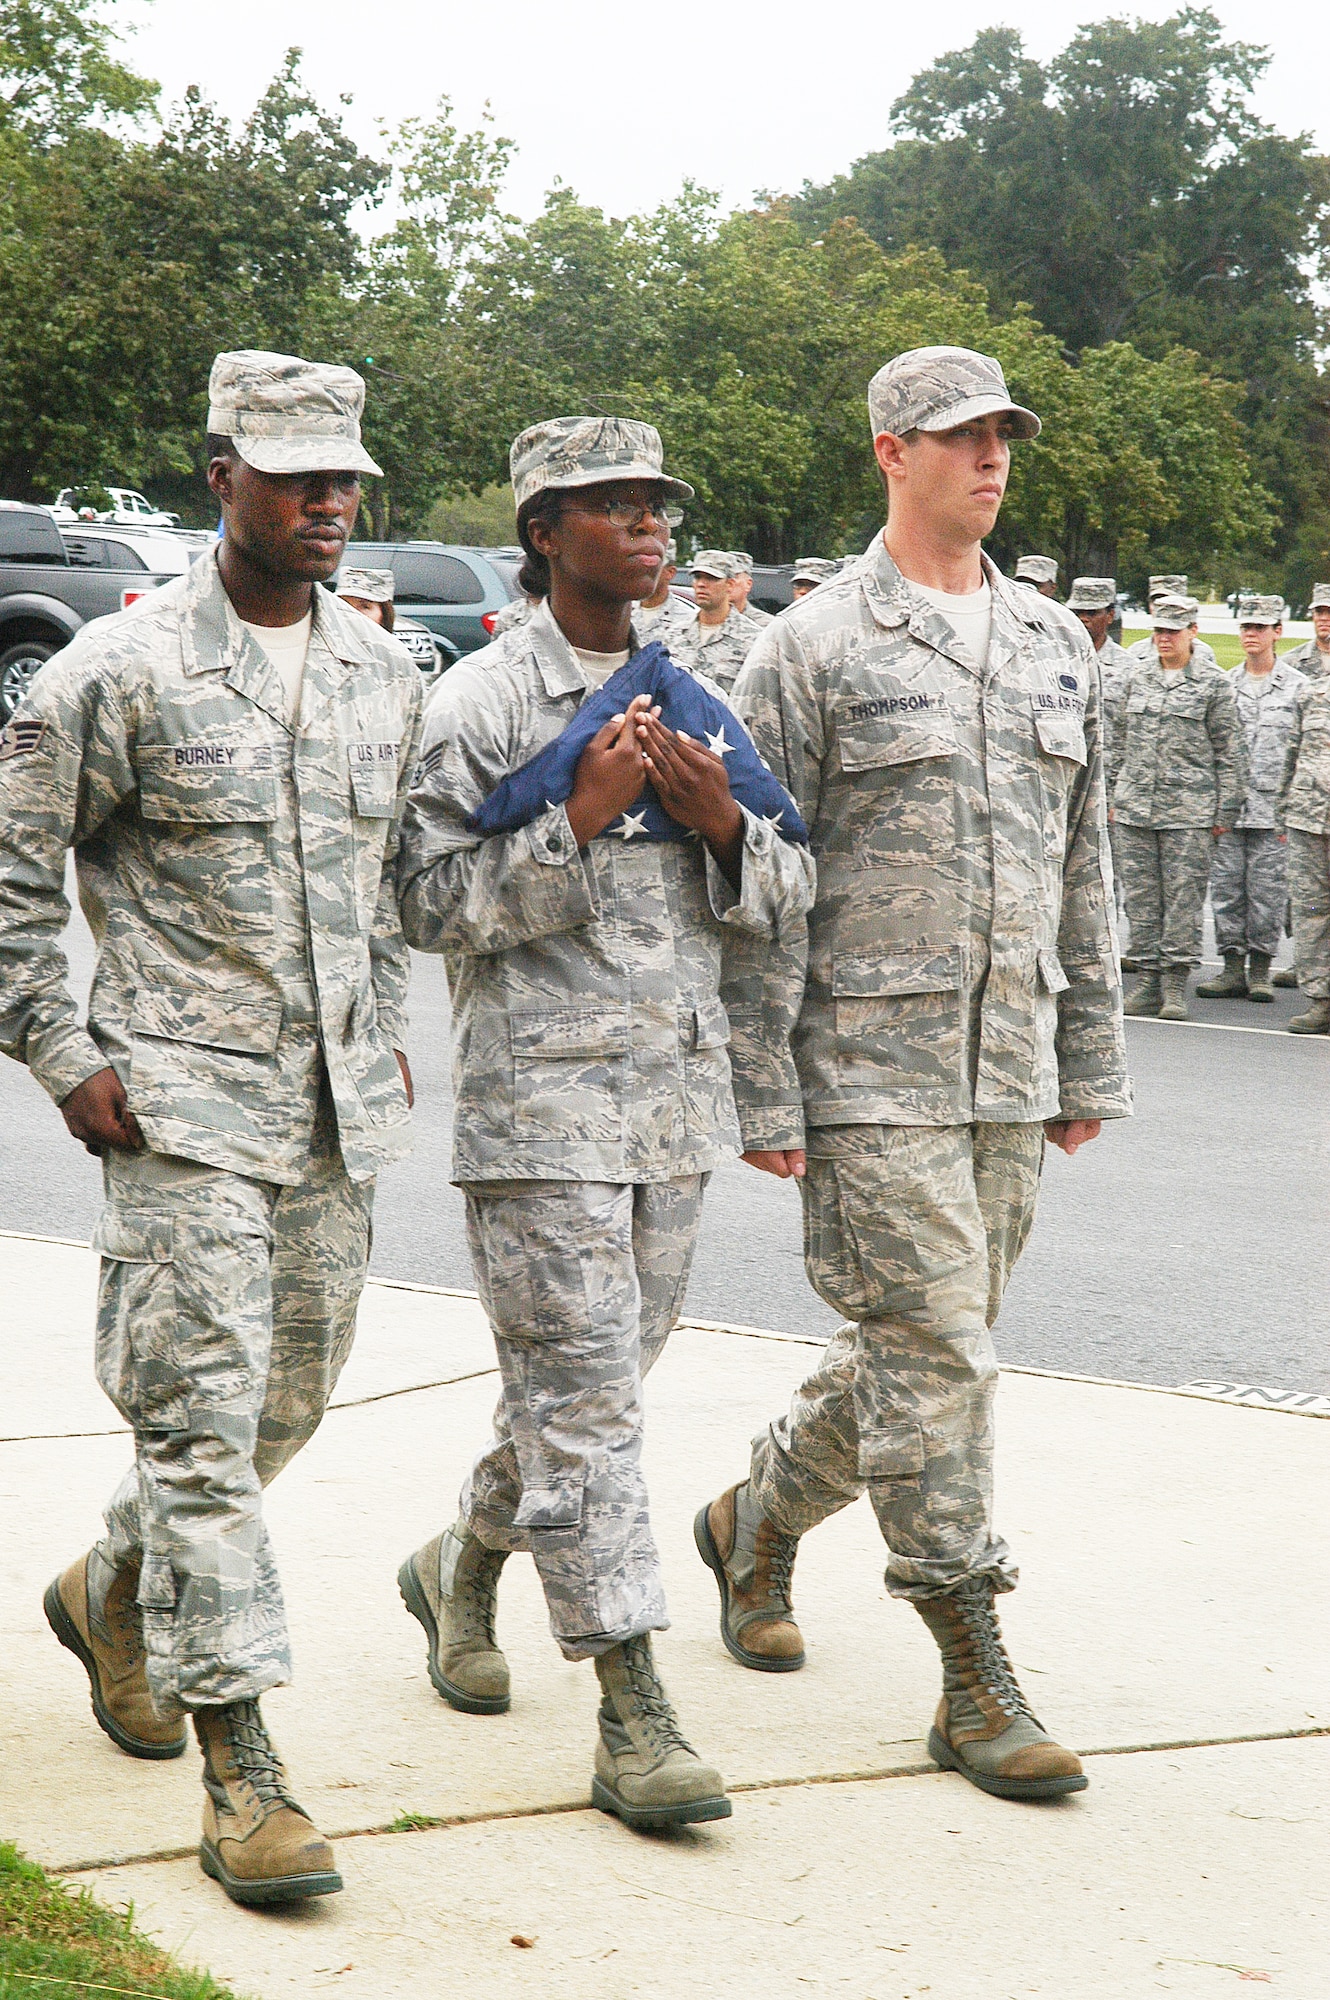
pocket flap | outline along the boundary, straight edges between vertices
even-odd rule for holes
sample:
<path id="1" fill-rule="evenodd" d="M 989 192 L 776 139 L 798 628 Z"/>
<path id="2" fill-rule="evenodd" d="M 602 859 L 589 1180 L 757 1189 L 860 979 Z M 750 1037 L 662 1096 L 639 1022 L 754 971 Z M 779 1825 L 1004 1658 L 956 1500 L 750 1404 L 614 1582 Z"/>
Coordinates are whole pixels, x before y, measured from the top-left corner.
<path id="1" fill-rule="evenodd" d="M 866 998 L 957 990 L 960 985 L 959 953 L 954 947 L 941 950 L 923 948 L 860 956 L 836 956 L 832 968 L 832 991 L 835 998 Z"/>
<path id="2" fill-rule="evenodd" d="M 916 1478 L 922 1476 L 925 1466 L 925 1453 L 922 1431 L 919 1425 L 906 1422 L 876 1424 L 871 1433 L 866 1435 L 861 1431 L 858 1453 L 858 1470 L 860 1478 L 869 1481 L 898 1478 Z"/>
<path id="3" fill-rule="evenodd" d="M 395 805 L 397 784 L 396 746 L 392 743 L 358 741 L 348 745 L 348 760 L 356 813 L 362 817 L 383 818 L 391 817 Z"/>
<path id="4" fill-rule="evenodd" d="M 1048 754 L 1067 759 L 1083 766 L 1088 761 L 1083 724 L 1077 717 L 1067 714 L 1037 711 L 1034 718 L 1040 746 Z"/>
<path id="5" fill-rule="evenodd" d="M 510 1016 L 511 1045 L 514 1058 L 545 1059 L 627 1056 L 630 1047 L 629 1026 L 626 1016 L 608 1016 L 601 1010 L 568 1008 L 528 1011 Z"/>
<path id="6" fill-rule="evenodd" d="M 136 759 L 141 814 L 147 820 L 190 824 L 219 824 L 272 821 L 276 815 L 276 775 L 271 744 L 263 742 L 203 738 L 181 744 L 140 746 Z"/>
<path id="7" fill-rule="evenodd" d="M 860 723 L 837 716 L 837 745 L 843 770 L 850 772 L 895 766 L 924 760 L 951 758 L 956 748 L 954 728 L 944 712 L 939 711 L 925 721 L 902 723 L 868 720 Z"/>
<path id="8" fill-rule="evenodd" d="M 250 1054 L 271 1054 L 277 1047 L 282 1021 L 282 1005 L 277 995 L 219 991 L 200 986 L 176 986 L 153 974 L 153 985 L 138 988 L 129 1021 L 130 1032 Z"/>
<path id="9" fill-rule="evenodd" d="M 694 1021 L 693 1048 L 699 1051 L 723 1047 L 731 1041 L 731 1031 L 727 1013 L 719 998 L 713 996 L 700 1002 L 693 1011 Z"/>
<path id="10" fill-rule="evenodd" d="M 1041 980 L 1046 990 L 1051 994 L 1056 994 L 1069 989 L 1070 981 L 1064 970 L 1057 953 L 1053 949 L 1039 949 L 1037 956 L 1038 968 Z"/>
<path id="11" fill-rule="evenodd" d="M 173 1259 L 172 1221 L 169 1217 L 137 1217 L 130 1219 L 119 1214 L 111 1207 L 103 1211 L 93 1229 L 90 1247 L 104 1257 L 118 1262 L 152 1263 L 170 1263 Z"/>

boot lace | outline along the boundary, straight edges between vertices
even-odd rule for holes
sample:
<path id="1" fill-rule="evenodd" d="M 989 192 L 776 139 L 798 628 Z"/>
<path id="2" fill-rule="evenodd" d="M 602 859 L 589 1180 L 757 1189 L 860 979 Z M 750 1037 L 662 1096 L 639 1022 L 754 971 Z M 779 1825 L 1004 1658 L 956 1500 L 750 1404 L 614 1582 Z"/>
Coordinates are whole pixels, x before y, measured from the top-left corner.
<path id="1" fill-rule="evenodd" d="M 508 1552 L 504 1550 L 491 1550 L 482 1546 L 483 1551 L 458 1578 L 455 1587 L 456 1595 L 464 1600 L 464 1612 L 468 1621 L 479 1625 L 487 1644 L 493 1648 L 496 1644 L 497 1591 L 500 1575 Z"/>
<path id="2" fill-rule="evenodd" d="M 269 1737 L 256 1701 L 249 1700 L 232 1703 L 224 1709 L 226 1742 L 238 1774 L 249 1786 L 262 1806 L 294 1805 L 286 1786 L 285 1776 L 277 1753 Z"/>
<path id="3" fill-rule="evenodd" d="M 798 1537 L 773 1532 L 771 1536 L 769 1558 L 770 1596 L 779 1601 L 783 1609 L 792 1612 L 792 1575 L 799 1544 Z"/>
<path id="4" fill-rule="evenodd" d="M 638 1637 L 626 1642 L 624 1648 L 625 1673 L 635 1713 L 656 1749 L 664 1751 L 680 1749 L 693 1754 L 692 1747 L 683 1736 L 676 1715 L 656 1672 L 648 1638 Z"/>
<path id="5" fill-rule="evenodd" d="M 981 1582 L 956 1592 L 959 1610 L 972 1651 L 972 1657 L 978 1676 L 1003 1713 L 1013 1718 L 1022 1715 L 1035 1719 L 1017 1681 L 1003 1642 L 989 1584 Z"/>

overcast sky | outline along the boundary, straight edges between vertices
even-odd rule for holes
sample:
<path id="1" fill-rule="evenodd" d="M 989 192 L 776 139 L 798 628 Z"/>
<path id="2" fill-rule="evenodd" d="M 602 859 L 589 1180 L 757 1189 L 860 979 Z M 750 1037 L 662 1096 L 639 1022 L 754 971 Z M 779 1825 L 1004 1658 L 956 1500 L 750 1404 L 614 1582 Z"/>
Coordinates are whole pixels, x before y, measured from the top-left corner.
<path id="1" fill-rule="evenodd" d="M 917 71 L 996 21 L 1019 28 L 1032 55 L 1044 59 L 1065 43 L 1077 23 L 1119 13 L 1166 19 L 1174 4 L 1105 4 L 1074 11 L 1048 0 L 1017 0 L 997 8 L 955 0 L 948 6 L 867 6 L 863 0 L 714 0 L 695 15 L 609 0 L 507 0 L 505 5 L 440 7 L 417 0 L 230 0 L 221 8 L 194 0 L 156 0 L 133 11 L 143 23 L 129 46 L 134 65 L 160 80 L 171 98 L 196 81 L 231 115 L 244 116 L 292 43 L 304 48 L 306 76 L 321 100 L 351 95 L 348 122 L 370 148 L 377 122 L 427 112 L 441 93 L 451 96 L 461 123 L 474 123 L 488 99 L 499 130 L 519 145 L 506 203 L 529 217 L 556 176 L 611 214 L 624 215 L 671 197 L 686 176 L 720 192 L 728 205 L 742 204 L 758 189 L 796 190 L 806 178 L 823 180 L 887 140 L 887 109 Z M 1272 47 L 1274 58 L 1258 100 L 1260 114 L 1286 131 L 1311 130 L 1330 151 L 1326 82 L 1330 12 L 1320 0 L 1218 0 L 1216 10 L 1232 35 Z"/>

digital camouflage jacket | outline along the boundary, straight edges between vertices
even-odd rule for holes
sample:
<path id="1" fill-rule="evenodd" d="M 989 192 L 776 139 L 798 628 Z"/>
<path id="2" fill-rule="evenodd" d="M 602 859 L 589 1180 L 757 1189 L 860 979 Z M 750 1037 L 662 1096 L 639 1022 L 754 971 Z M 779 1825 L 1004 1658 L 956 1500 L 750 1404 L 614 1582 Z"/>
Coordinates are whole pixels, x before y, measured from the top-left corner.
<path id="1" fill-rule="evenodd" d="M 1249 755 L 1229 676 L 1217 666 L 1205 663 L 1195 651 L 1181 676 L 1168 675 L 1155 658 L 1139 661 L 1131 677 L 1107 702 L 1107 789 L 1116 822 L 1150 828 L 1234 826 L 1246 800 Z"/>
<path id="2" fill-rule="evenodd" d="M 991 643 L 983 672 L 967 661 L 947 620 L 902 578 L 879 535 L 860 563 L 794 605 L 763 633 L 735 689 L 734 704 L 809 825 L 818 873 L 817 902 L 810 918 L 806 991 L 791 961 L 785 983 L 810 1149 L 820 1127 L 865 1123 L 938 1125 L 1124 1115 L 1130 1111 L 1103 796 L 1098 682 L 1085 629 L 1058 604 L 1006 580 L 985 560 L 992 591 Z M 740 1106 L 746 1129 L 771 1148 L 800 1144 L 799 1104 L 772 1095 Z"/>
<path id="3" fill-rule="evenodd" d="M 454 1179 L 460 1182 L 529 1178 L 643 1183 L 708 1171 L 739 1141 L 731 1085 L 729 1021 L 719 998 L 722 947 L 730 934 L 763 948 L 781 931 L 801 940 L 814 877 L 808 851 L 782 840 L 771 825 L 746 813 L 741 894 L 736 895 L 700 841 L 645 841 L 608 831 L 579 851 L 562 804 L 515 832 L 483 838 L 467 831 L 467 818 L 507 774 L 525 764 L 567 726 L 589 691 L 586 675 L 546 604 L 519 630 L 468 657 L 439 681 L 427 707 L 421 773 L 408 805 L 399 864 L 404 928 L 412 945 L 445 957 L 453 1005 Z M 788 1067 L 788 1048 L 781 1040 L 769 1060 Z"/>
<path id="4" fill-rule="evenodd" d="M 325 1064 L 348 1173 L 361 1180 L 406 1150 L 409 1118 L 394 1048 L 404 1045 L 408 959 L 396 908 L 394 866 L 401 813 L 417 752 L 420 675 L 400 646 L 318 587 L 297 731 L 291 731 L 278 673 L 233 612 L 211 552 L 183 576 L 119 615 L 90 624 L 43 669 L 0 741 L 0 1049 L 24 1062 L 57 1103 L 93 1073 L 113 1063 L 151 1148 L 287 1185 L 302 1179 Z M 69 912 L 62 885 L 69 847 L 98 956 L 86 1028 L 79 1023 L 60 940 Z"/>

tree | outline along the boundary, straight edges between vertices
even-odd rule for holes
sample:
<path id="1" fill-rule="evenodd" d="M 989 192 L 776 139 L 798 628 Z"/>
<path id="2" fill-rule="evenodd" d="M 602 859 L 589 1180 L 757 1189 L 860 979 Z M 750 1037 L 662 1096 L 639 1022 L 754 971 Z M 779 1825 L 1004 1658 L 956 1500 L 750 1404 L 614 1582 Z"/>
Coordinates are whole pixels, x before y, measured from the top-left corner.
<path id="1" fill-rule="evenodd" d="M 0 0 L 0 133 L 18 133 L 39 144 L 64 142 L 95 119 L 139 119 L 155 105 L 159 87 L 121 62 L 114 50 L 119 38 L 99 0 Z"/>
<path id="2" fill-rule="evenodd" d="M 1186 347 L 1241 389 L 1233 409 L 1260 478 L 1277 501 L 1276 555 L 1293 558 L 1305 522 L 1320 521 L 1312 540 L 1330 535 L 1330 470 L 1323 450 L 1325 389 L 1317 371 L 1318 320 L 1310 283 L 1330 243 L 1330 163 L 1314 154 L 1309 138 L 1283 136 L 1254 116 L 1249 95 L 1270 61 L 1266 50 L 1227 40 L 1213 11 L 1187 6 L 1163 23 L 1110 19 L 1082 28 L 1047 66 L 1033 61 L 1012 29 L 991 29 L 921 73 L 892 108 L 893 142 L 823 188 L 806 187 L 795 211 L 810 232 L 851 215 L 890 253 L 917 242 L 938 247 L 949 265 L 981 278 L 999 316 L 1025 302 L 1071 356 L 1126 340 L 1156 361 Z"/>

